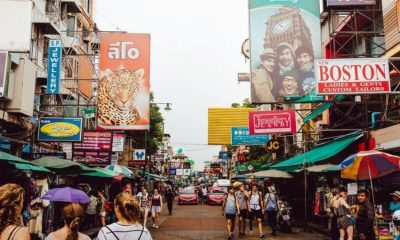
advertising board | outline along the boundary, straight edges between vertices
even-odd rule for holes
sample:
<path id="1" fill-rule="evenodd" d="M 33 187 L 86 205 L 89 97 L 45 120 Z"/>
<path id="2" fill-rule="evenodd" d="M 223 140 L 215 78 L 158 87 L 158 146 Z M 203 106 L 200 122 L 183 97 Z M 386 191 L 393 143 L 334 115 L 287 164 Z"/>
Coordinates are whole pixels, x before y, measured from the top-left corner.
<path id="1" fill-rule="evenodd" d="M 296 133 L 296 117 L 295 119 L 296 114 L 294 110 L 277 110 L 273 111 L 265 111 L 249 112 L 249 129 L 250 135 L 259 134 L 277 134 L 292 133 Z"/>
<path id="2" fill-rule="evenodd" d="M 323 59 L 315 61 L 317 80 L 317 93 L 321 95 L 353 94 L 371 94 L 376 93 L 381 94 L 390 92 L 390 85 L 389 64 L 387 59 L 379 58 L 361 58 L 351 59 L 345 58 L 347 59 Z"/>
<path id="3" fill-rule="evenodd" d="M 74 161 L 86 164 L 90 166 L 103 166 L 110 165 L 111 161 L 112 149 L 112 138 L 113 134 L 110 132 L 84 132 L 83 139 L 82 143 L 73 143 L 73 155 L 72 157 Z"/>
<path id="4" fill-rule="evenodd" d="M 38 134 L 38 141 L 57 142 L 80 142 L 82 139 L 82 118 L 59 118 L 45 117 L 39 119 Z"/>

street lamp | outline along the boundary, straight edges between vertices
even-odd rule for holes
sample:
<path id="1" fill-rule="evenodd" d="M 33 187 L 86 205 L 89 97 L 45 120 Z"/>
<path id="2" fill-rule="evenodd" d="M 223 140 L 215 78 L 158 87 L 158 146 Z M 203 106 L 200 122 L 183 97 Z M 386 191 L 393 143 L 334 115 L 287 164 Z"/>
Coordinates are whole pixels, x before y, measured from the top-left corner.
<path id="1" fill-rule="evenodd" d="M 154 106 L 152 107 L 159 105 L 166 105 L 164 109 L 165 111 L 169 111 L 173 109 L 171 107 L 172 103 L 150 103 L 150 106 Z"/>

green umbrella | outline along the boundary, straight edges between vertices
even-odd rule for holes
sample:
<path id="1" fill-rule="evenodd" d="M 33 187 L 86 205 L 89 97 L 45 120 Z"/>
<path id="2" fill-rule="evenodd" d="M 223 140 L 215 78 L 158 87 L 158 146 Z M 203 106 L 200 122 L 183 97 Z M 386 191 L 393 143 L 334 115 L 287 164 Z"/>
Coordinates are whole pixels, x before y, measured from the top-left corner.
<path id="1" fill-rule="evenodd" d="M 154 179 L 160 180 L 163 180 L 165 178 L 161 176 L 156 174 L 147 173 L 145 174 Z"/>
<path id="2" fill-rule="evenodd" d="M 95 171 L 93 172 L 86 172 L 79 175 L 86 176 L 94 177 L 105 178 L 113 178 L 120 175 L 110 170 L 103 168 L 96 167 L 91 169 Z"/>
<path id="3" fill-rule="evenodd" d="M 75 162 L 68 160 L 62 159 L 55 157 L 43 157 L 36 160 L 32 161 L 34 164 L 45 167 L 59 174 L 77 174 L 87 172 L 93 172 L 96 171 L 88 167 L 83 164 Z"/>
<path id="4" fill-rule="evenodd" d="M 31 162 L 18 157 L 4 152 L 0 151 L 0 161 L 2 160 L 13 163 L 19 163 L 32 164 Z"/>
<path id="5" fill-rule="evenodd" d="M 30 161 L 28 161 L 16 156 L 0 151 L 0 162 L 2 161 L 12 165 L 17 169 L 22 170 L 27 170 L 34 171 L 52 173 L 49 170 L 40 166 L 38 166 L 34 163 Z"/>

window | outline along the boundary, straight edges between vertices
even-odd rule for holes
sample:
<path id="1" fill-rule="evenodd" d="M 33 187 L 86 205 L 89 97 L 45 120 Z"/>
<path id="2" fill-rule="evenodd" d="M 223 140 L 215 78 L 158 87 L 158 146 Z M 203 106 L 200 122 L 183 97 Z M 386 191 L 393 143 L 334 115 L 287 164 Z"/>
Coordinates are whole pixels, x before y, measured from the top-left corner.
<path id="1" fill-rule="evenodd" d="M 74 37 L 75 33 L 75 17 L 73 16 L 68 16 L 67 21 L 67 36 L 72 37 Z"/>

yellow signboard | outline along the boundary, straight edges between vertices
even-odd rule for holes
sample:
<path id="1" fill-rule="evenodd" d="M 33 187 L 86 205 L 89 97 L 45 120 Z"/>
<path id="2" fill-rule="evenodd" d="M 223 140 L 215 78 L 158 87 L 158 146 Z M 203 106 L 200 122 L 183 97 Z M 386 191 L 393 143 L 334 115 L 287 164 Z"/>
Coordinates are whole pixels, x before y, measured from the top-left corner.
<path id="1" fill-rule="evenodd" d="M 224 145 L 231 144 L 231 127 L 247 127 L 249 122 L 249 112 L 253 112 L 257 110 L 254 108 L 208 108 L 208 145 Z"/>

